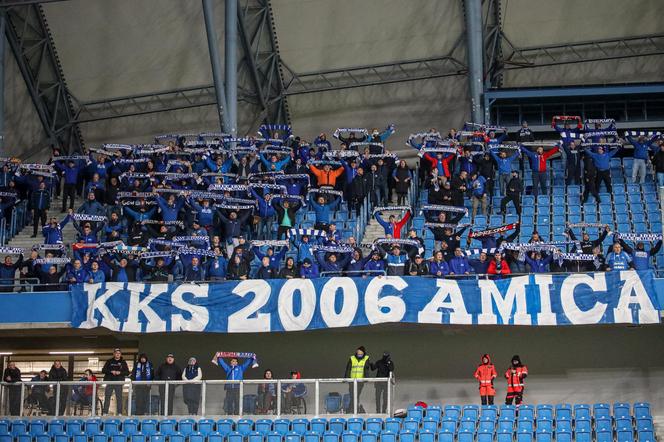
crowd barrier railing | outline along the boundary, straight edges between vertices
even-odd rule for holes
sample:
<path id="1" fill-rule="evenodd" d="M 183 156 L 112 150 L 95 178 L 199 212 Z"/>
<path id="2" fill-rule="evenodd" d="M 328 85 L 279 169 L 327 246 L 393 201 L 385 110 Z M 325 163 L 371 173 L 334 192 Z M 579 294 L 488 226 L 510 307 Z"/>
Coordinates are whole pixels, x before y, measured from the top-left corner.
<path id="1" fill-rule="evenodd" d="M 393 401 L 396 383 L 393 377 L 388 378 L 266 379 L 236 381 L 220 380 L 186 381 L 83 381 L 37 382 L 0 383 L 0 417 L 40 417 L 44 416 L 63 417 L 92 417 L 105 415 L 126 416 L 226 416 L 234 418 L 248 416 L 322 416 L 342 414 L 388 416 L 393 413 Z"/>

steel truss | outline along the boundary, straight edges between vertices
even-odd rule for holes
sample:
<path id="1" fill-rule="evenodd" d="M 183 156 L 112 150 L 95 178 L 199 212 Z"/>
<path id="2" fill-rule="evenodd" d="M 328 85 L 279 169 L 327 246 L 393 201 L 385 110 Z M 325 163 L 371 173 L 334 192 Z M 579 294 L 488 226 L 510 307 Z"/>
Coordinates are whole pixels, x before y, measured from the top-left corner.
<path id="1" fill-rule="evenodd" d="M 11 48 L 43 127 L 51 144 L 60 148 L 65 152 L 80 151 L 83 146 L 83 140 L 77 124 L 72 124 L 74 113 L 72 99 L 69 93 L 53 39 L 42 8 L 39 4 L 27 4 L 19 6 L 7 7 L 0 12 L 5 14 L 7 20 L 6 35 Z M 25 152 L 26 156 L 32 152 Z"/>

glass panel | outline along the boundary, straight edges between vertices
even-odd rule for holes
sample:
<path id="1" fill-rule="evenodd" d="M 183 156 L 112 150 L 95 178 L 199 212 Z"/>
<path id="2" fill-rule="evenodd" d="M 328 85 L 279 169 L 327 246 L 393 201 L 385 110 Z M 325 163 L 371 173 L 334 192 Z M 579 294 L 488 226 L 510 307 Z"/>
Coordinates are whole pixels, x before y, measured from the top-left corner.
<path id="1" fill-rule="evenodd" d="M 122 382 L 103 382 L 98 383 L 98 396 L 102 404 L 102 413 L 105 415 L 113 415 L 118 416 L 127 414 L 126 407 L 128 397 L 129 385 Z"/>
<path id="2" fill-rule="evenodd" d="M 229 383 L 211 382 L 209 380 L 206 386 L 205 403 L 205 415 L 218 415 L 222 416 L 227 415 L 237 416 L 239 413 L 239 399 L 240 395 L 239 388 L 239 382 L 233 383 Z"/>
<path id="3" fill-rule="evenodd" d="M 299 415 L 314 414 L 315 392 L 315 382 L 311 381 L 293 380 L 282 380 L 281 391 L 281 415 L 294 416 Z"/>
<path id="4" fill-rule="evenodd" d="M 277 381 L 258 383 L 245 383 L 243 394 L 243 414 L 248 415 L 269 415 L 276 414 L 277 404 Z M 310 394 L 314 395 L 312 390 Z"/>
<path id="5" fill-rule="evenodd" d="M 332 415 L 346 412 L 350 406 L 351 402 L 352 383 L 336 381 L 320 381 L 319 406 L 319 411 L 320 415 Z"/>

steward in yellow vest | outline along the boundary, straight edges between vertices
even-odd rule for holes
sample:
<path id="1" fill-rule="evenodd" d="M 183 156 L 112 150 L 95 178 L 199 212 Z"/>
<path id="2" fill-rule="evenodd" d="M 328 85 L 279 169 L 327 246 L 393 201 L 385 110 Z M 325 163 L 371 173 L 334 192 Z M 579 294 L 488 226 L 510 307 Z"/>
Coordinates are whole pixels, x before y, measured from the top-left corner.
<path id="1" fill-rule="evenodd" d="M 369 372 L 371 368 L 371 364 L 369 361 L 369 355 L 367 355 L 364 347 L 361 346 L 356 349 L 355 355 L 351 355 L 347 363 L 344 378 L 356 378 L 361 379 L 369 376 Z"/>

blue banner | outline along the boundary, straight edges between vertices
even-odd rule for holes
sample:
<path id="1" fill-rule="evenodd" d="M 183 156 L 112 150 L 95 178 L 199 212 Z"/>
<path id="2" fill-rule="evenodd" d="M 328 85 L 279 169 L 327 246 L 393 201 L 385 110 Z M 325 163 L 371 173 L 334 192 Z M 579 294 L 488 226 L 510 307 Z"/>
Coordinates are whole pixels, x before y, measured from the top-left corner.
<path id="1" fill-rule="evenodd" d="M 660 322 L 659 306 L 655 292 L 652 272 L 618 271 L 605 273 L 554 275 L 550 274 L 534 274 L 499 280 L 477 279 L 460 280 L 413 277 L 335 278 L 233 281 L 211 284 L 159 284 L 125 283 L 86 284 L 72 287 L 72 326 L 80 328 L 104 327 L 115 331 L 134 332 L 157 332 L 200 331 L 230 333 L 280 332 L 369 325 L 383 323 L 539 325 L 568 325 L 617 323 L 642 324 Z"/>

